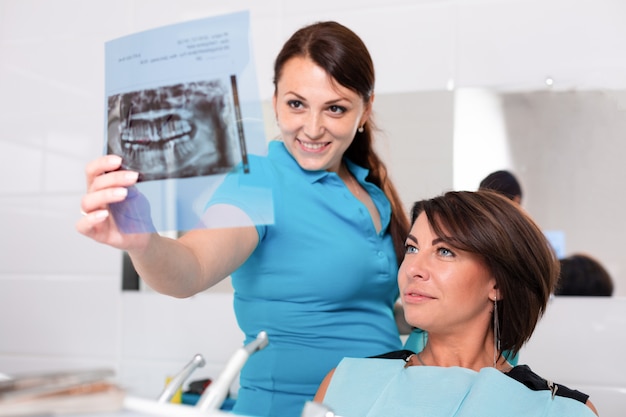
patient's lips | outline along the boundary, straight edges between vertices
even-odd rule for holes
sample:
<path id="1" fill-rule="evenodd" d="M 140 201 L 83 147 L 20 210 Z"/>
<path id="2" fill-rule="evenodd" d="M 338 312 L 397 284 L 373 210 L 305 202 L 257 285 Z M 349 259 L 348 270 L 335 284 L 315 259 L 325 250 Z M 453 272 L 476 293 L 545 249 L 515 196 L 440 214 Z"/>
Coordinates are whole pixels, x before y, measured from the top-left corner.
<path id="1" fill-rule="evenodd" d="M 427 302 L 436 298 L 423 291 L 415 289 L 410 289 L 403 292 L 403 302 L 411 304 Z"/>

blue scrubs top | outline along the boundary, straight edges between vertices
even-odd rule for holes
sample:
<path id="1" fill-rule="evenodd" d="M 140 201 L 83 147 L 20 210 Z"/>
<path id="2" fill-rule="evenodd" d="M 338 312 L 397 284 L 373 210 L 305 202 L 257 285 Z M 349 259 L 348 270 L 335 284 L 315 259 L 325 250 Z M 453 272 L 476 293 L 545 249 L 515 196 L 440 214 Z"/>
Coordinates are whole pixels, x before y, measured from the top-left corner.
<path id="1" fill-rule="evenodd" d="M 366 357 L 400 349 L 401 343 L 393 313 L 393 305 L 399 294 L 396 280 L 398 267 L 391 237 L 388 231 L 391 214 L 390 202 L 379 188 L 365 181 L 368 171 L 348 161 L 347 166 L 362 186 L 366 188 L 381 215 L 382 231 L 376 232 L 367 208 L 353 196 L 338 175 L 332 172 L 303 170 L 280 141 L 270 142 L 268 157 L 250 156 L 250 174 L 230 175 L 216 192 L 211 202 L 232 204 L 244 210 L 257 225 L 260 241 L 252 255 L 232 276 L 235 314 L 248 344 L 263 330 L 269 334 L 269 346 L 251 356 L 241 373 L 240 386 L 234 412 L 259 416 L 300 417 L 305 401 L 311 400 L 325 375 L 345 357 Z M 270 190 L 273 209 L 273 224 L 260 224 L 272 218 L 261 196 L 268 194 L 256 190 Z"/>

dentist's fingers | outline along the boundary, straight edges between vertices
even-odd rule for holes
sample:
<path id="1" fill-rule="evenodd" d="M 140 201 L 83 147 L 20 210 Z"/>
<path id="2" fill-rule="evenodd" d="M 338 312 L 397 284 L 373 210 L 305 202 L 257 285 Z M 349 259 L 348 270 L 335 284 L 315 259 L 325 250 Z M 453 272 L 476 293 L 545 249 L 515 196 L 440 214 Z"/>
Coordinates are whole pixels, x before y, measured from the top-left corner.
<path id="1" fill-rule="evenodd" d="M 137 183 L 139 174 L 133 171 L 119 170 L 122 160 L 119 156 L 113 155 L 107 155 L 98 158 L 90 162 L 85 169 L 87 184 L 87 192 L 83 197 L 81 201 L 80 211 L 84 216 L 98 210 L 107 210 L 108 204 L 123 201 L 126 197 L 128 193 L 127 187 L 132 186 Z M 98 218 L 102 218 L 102 212 Z"/>
<path id="2" fill-rule="evenodd" d="M 90 162 L 87 166 L 85 171 L 87 182 L 87 193 L 111 187 L 126 187 L 134 185 L 137 181 L 139 176 L 139 172 L 124 170 L 119 170 L 121 163 L 121 158 L 114 155 L 107 155 Z"/>
<path id="3" fill-rule="evenodd" d="M 110 188 L 129 187 L 135 185 L 137 182 L 139 177 L 139 173 L 134 171 L 127 171 L 121 170 L 119 171 L 109 172 L 98 176 L 93 179 L 87 193 L 94 192 L 101 190 Z"/>
<path id="4" fill-rule="evenodd" d="M 76 230 L 82 234 L 87 236 L 91 236 L 95 226 L 106 221 L 110 216 L 110 212 L 107 210 L 96 210 L 89 213 L 85 213 L 76 223 Z"/>
<path id="5" fill-rule="evenodd" d="M 87 183 L 87 190 L 90 191 L 90 188 L 95 179 L 105 173 L 118 170 L 121 167 L 122 159 L 120 156 L 114 155 L 106 155 L 95 159 L 87 164 L 85 171 Z"/>
<path id="6" fill-rule="evenodd" d="M 107 210 L 109 204 L 123 201 L 128 196 L 128 189 L 124 187 L 117 187 L 113 188 L 106 188 L 96 191 L 89 192 L 83 196 L 81 200 L 80 211 L 83 215 L 87 215 L 97 210 Z"/>
<path id="7" fill-rule="evenodd" d="M 75 227 L 78 232 L 96 241 L 110 245 L 117 248 L 126 250 L 145 246 L 149 239 L 149 234 L 125 234 L 120 231 L 109 209 L 110 204 L 124 201 L 129 196 L 129 189 L 138 182 L 139 172 L 121 170 L 122 158 L 115 155 L 106 155 L 98 158 L 87 164 L 85 171 L 87 186 L 87 191 L 81 199 L 80 208 L 81 218 L 76 222 Z"/>

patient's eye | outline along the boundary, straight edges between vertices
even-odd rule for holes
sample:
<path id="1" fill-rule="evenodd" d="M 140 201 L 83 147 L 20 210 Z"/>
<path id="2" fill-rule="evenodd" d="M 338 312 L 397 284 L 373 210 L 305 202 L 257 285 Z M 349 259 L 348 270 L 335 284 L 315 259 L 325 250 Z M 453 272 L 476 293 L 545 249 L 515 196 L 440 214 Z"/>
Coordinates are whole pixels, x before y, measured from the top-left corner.
<path id="1" fill-rule="evenodd" d="M 437 249 L 437 253 L 442 256 L 445 257 L 452 257 L 456 256 L 454 252 L 449 249 L 445 247 L 440 247 Z"/>
<path id="2" fill-rule="evenodd" d="M 409 243 L 405 243 L 405 254 L 411 254 L 416 253 L 418 252 L 418 248 L 414 245 Z"/>

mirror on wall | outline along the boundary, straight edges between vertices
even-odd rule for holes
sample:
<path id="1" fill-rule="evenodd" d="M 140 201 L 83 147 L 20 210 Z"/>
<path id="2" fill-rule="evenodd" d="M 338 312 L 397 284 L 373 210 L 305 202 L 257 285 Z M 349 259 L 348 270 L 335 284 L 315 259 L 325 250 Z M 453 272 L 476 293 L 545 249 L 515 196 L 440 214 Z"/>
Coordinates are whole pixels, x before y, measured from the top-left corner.
<path id="1" fill-rule="evenodd" d="M 455 93 L 454 170 L 454 187 L 458 189 L 474 189 L 483 177 L 496 169 L 509 169 L 520 179 L 524 193 L 523 206 L 544 230 L 561 238 L 561 250 L 565 256 L 577 252 L 587 253 L 602 262 L 614 280 L 614 295 L 626 295 L 626 271 L 622 237 L 626 234 L 626 220 L 622 214 L 626 197 L 623 192 L 626 172 L 626 91 L 593 90 L 589 91 L 537 91 L 503 92 L 474 89 L 461 89 Z"/>
<path id="2" fill-rule="evenodd" d="M 430 197 L 452 189 L 476 190 L 481 179 L 491 172 L 500 169 L 507 169 L 515 173 L 522 185 L 524 194 L 522 205 L 546 232 L 561 239 L 560 248 L 563 255 L 582 252 L 592 255 L 606 267 L 615 282 L 614 296 L 626 295 L 626 260 L 623 255 L 622 236 L 626 236 L 626 221 L 621 214 L 625 196 L 621 191 L 626 177 L 626 91 L 608 90 L 566 91 L 504 91 L 465 88 L 452 91 L 411 92 L 378 94 L 375 103 L 375 121 L 380 131 L 377 146 L 408 210 L 413 201 Z M 266 136 L 270 141 L 279 135 L 270 101 L 263 103 Z M 232 291 L 229 279 L 213 291 Z"/>

